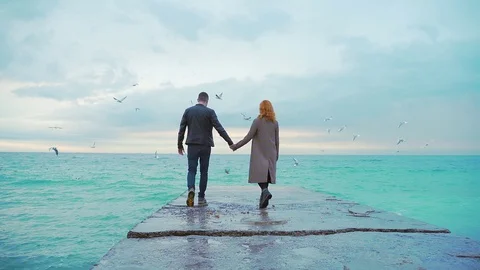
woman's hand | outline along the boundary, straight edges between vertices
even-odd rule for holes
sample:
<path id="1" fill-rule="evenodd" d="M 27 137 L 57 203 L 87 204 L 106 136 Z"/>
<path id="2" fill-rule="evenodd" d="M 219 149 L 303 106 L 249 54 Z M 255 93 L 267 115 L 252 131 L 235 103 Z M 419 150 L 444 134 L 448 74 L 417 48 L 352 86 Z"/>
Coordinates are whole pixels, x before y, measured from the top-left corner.
<path id="1" fill-rule="evenodd" d="M 233 151 L 237 150 L 236 149 L 236 144 L 232 144 L 231 146 L 230 144 L 230 149 Z"/>

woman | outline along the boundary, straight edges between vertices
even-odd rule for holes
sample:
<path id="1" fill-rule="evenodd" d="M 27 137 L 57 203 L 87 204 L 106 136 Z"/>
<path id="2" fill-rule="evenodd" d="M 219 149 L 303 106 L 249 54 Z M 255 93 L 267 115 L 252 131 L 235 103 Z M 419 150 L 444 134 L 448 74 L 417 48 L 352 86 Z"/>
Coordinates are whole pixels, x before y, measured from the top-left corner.
<path id="1" fill-rule="evenodd" d="M 240 148 L 252 140 L 248 183 L 258 183 L 261 189 L 259 208 L 266 208 L 272 196 L 268 189 L 269 183 L 274 184 L 276 183 L 276 162 L 278 161 L 279 153 L 279 126 L 276 120 L 275 113 L 271 102 L 267 100 L 263 100 L 260 104 L 258 117 L 254 120 L 247 135 L 240 141 L 230 146 L 230 148 L 234 151 Z"/>

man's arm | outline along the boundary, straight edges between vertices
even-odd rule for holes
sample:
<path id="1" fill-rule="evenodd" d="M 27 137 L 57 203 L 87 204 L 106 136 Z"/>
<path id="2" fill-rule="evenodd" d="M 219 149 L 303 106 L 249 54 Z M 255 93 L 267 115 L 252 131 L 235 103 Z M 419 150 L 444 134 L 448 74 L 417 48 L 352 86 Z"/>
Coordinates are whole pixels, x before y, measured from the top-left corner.
<path id="1" fill-rule="evenodd" d="M 213 126 L 217 131 L 222 138 L 227 142 L 229 146 L 233 144 L 233 142 L 219 121 L 217 116 L 214 110 L 212 110 L 211 118 L 211 122 Z"/>
<path id="2" fill-rule="evenodd" d="M 178 134 L 178 149 L 183 149 L 183 142 L 186 129 L 187 125 L 187 120 L 186 113 L 187 115 L 187 111 L 186 109 L 183 115 L 181 120 L 179 129 Z"/>

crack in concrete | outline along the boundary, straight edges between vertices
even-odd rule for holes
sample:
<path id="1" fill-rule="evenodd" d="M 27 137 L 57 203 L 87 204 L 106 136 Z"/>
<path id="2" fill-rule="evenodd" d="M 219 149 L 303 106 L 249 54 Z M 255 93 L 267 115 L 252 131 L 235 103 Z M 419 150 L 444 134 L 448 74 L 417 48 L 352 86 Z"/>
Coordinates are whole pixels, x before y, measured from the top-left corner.
<path id="1" fill-rule="evenodd" d="M 460 258 L 467 258 L 480 259 L 480 254 L 476 255 L 478 254 L 469 254 L 471 255 L 465 254 L 461 254 L 453 255 L 455 254 L 450 254 L 448 255 L 454 256 Z"/>
<path id="2" fill-rule="evenodd" d="M 447 229 L 432 230 L 422 229 L 386 229 L 378 228 L 380 229 L 370 228 L 345 228 L 347 229 L 327 230 L 311 230 L 289 231 L 242 231 L 210 230 L 197 230 L 179 231 L 173 230 L 169 231 L 149 232 L 139 232 L 129 231 L 126 238 L 149 238 L 175 236 L 188 236 L 192 235 L 205 236 L 212 236 L 216 237 L 220 236 L 233 237 L 266 236 L 298 236 L 321 235 L 328 235 L 345 233 L 356 232 L 373 232 L 396 233 L 452 233 Z"/>

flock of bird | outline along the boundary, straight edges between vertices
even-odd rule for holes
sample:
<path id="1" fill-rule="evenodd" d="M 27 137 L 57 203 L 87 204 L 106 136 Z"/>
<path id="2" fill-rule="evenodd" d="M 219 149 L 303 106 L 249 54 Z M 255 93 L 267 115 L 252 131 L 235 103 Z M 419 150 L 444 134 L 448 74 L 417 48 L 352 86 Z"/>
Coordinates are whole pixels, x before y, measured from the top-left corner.
<path id="1" fill-rule="evenodd" d="M 114 100 L 118 103 L 123 103 L 123 101 L 128 97 L 126 96 L 120 99 L 113 97 L 113 101 Z M 57 157 L 59 153 L 59 151 L 57 147 L 51 147 L 50 146 L 49 151 L 54 151 L 56 155 Z M 52 126 L 47 128 L 54 129 L 64 129 L 61 127 L 56 126 Z M 96 142 L 92 142 L 94 143 L 89 147 L 92 148 L 96 148 Z M 139 111 L 141 109 L 137 107 L 135 108 L 135 112 Z M 138 86 L 138 83 L 136 83 L 131 86 L 133 87 Z M 157 154 L 155 154 L 155 155 L 157 159 Z"/>
<path id="2" fill-rule="evenodd" d="M 398 138 L 396 145 L 407 142 L 406 141 L 406 140 L 400 137 L 401 138 Z M 401 128 L 404 125 L 408 123 L 407 121 L 403 121 L 401 122 L 400 122 L 397 128 Z M 348 126 L 344 125 L 338 129 L 337 132 L 341 132 L 347 128 L 347 127 Z M 361 135 L 357 134 L 353 134 L 352 142 L 353 141 L 354 141 Z M 331 117 L 324 118 L 324 122 L 330 121 L 334 118 L 330 116 Z M 327 128 L 328 135 L 329 134 L 331 133 L 331 128 Z M 424 147 L 426 147 L 430 144 L 426 143 Z M 399 152 L 399 150 L 396 151 Z"/>
<path id="3" fill-rule="evenodd" d="M 338 129 L 337 132 L 341 132 L 347 128 L 347 127 L 348 126 L 344 125 Z M 355 141 L 359 136 L 360 138 L 360 134 L 355 134 L 354 132 L 353 136 L 352 141 Z M 398 145 L 403 142 L 405 142 L 406 141 L 402 138 L 399 138 L 397 142 L 397 146 Z M 409 123 L 407 121 L 403 121 L 398 125 L 398 129 L 399 128 L 405 124 Z M 330 121 L 334 118 L 331 116 L 324 119 L 324 122 Z M 331 132 L 331 128 L 327 128 L 327 133 L 330 134 Z"/>
<path id="4" fill-rule="evenodd" d="M 118 103 L 123 103 L 127 97 L 127 96 L 120 99 L 113 97 L 114 100 Z M 48 151 L 54 151 L 58 157 L 59 152 L 57 147 L 50 147 Z M 397 141 L 396 146 L 406 142 L 406 140 L 400 137 Z M 219 100 L 223 100 L 223 92 L 219 94 L 215 94 L 215 98 Z M 244 120 L 249 121 L 253 118 L 248 116 L 244 113 L 240 113 L 242 114 Z M 339 133 L 343 131 L 347 128 L 347 125 L 344 125 L 337 129 Z M 293 158 L 293 166 L 297 166 L 300 164 L 296 158 Z M 353 133 L 352 141 L 356 141 L 357 138 L 361 135 Z M 324 118 L 324 122 L 332 121 L 333 117 L 332 116 Z M 398 128 L 400 128 L 404 125 L 408 123 L 407 121 L 403 121 L 399 123 Z M 50 129 L 62 129 L 62 127 L 55 126 L 51 126 Z M 327 127 L 327 134 L 331 134 L 332 129 Z M 93 144 L 89 147 L 95 148 L 97 143 L 93 142 Z M 230 173 L 230 169 L 225 169 L 225 173 L 228 174 Z M 158 159 L 159 157 L 156 150 L 155 153 L 155 158 Z M 140 111 L 140 108 L 136 107 L 135 112 Z M 132 85 L 133 87 L 138 86 L 138 82 Z M 430 143 L 426 143 L 423 147 L 427 147 Z M 191 105 L 194 105 L 194 102 L 190 99 Z M 399 150 L 395 151 L 399 153 Z"/>
<path id="5" fill-rule="evenodd" d="M 338 129 L 337 132 L 341 132 L 347 128 L 347 127 L 348 126 L 344 125 Z M 334 118 L 332 116 L 324 118 L 324 122 L 327 122 L 332 120 Z M 357 134 L 353 134 L 353 138 L 352 141 L 354 141 L 361 135 Z M 331 132 L 331 128 L 327 128 L 327 133 L 330 134 Z"/>
<path id="6" fill-rule="evenodd" d="M 119 98 L 113 97 L 113 100 L 121 104 L 124 102 L 127 97 L 127 96 L 122 97 L 124 98 Z M 242 115 L 244 120 L 248 121 L 252 119 L 252 117 L 247 115 L 243 113 L 240 114 Z M 57 147 L 51 147 L 50 146 L 49 151 L 51 151 L 53 150 L 58 157 L 59 151 Z M 215 98 L 219 100 L 223 100 L 223 92 L 219 94 L 215 94 Z M 50 129 L 64 129 L 61 127 L 55 126 L 51 126 Z M 92 148 L 96 148 L 96 142 L 92 142 L 94 143 L 89 147 Z M 155 154 L 155 158 L 158 159 L 159 157 L 156 150 Z M 135 112 L 139 111 L 141 109 L 137 107 L 135 108 Z M 136 83 L 131 86 L 133 87 L 138 86 L 138 83 Z M 191 104 L 194 105 L 193 101 L 191 99 Z M 230 172 L 226 172 L 227 174 Z"/>
<path id="7" fill-rule="evenodd" d="M 399 137 L 396 143 L 397 146 L 401 144 L 406 142 L 405 138 Z M 399 129 L 406 124 L 408 124 L 408 122 L 407 121 L 403 121 L 399 123 L 397 128 Z M 361 135 L 353 133 L 352 141 L 355 141 Z M 347 127 L 348 126 L 344 125 L 338 129 L 337 132 L 341 132 L 345 130 Z M 298 166 L 299 164 L 298 160 L 295 158 L 293 158 L 293 166 Z M 324 118 L 324 122 L 327 122 L 332 120 L 334 118 L 332 116 Z M 331 134 L 331 128 L 327 128 L 327 133 L 330 134 Z M 425 143 L 424 148 L 429 146 L 429 143 Z M 400 152 L 397 148 L 397 153 Z"/>

